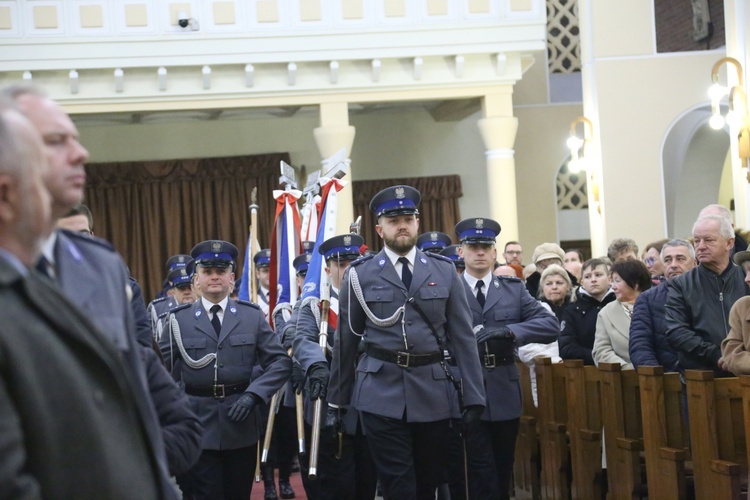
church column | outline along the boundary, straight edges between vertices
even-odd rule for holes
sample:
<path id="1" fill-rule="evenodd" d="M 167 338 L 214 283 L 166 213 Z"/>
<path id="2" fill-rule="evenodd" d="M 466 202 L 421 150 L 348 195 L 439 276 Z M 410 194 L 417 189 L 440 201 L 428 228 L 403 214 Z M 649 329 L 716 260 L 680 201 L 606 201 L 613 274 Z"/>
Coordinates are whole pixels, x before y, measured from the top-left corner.
<path id="1" fill-rule="evenodd" d="M 505 242 L 519 239 L 514 149 L 513 149 L 519 120 L 513 116 L 512 95 L 512 88 L 508 86 L 505 92 L 483 96 L 482 105 L 484 118 L 479 120 L 478 125 L 484 142 L 487 168 L 489 211 L 489 217 L 498 221 L 502 228 L 501 239 Z"/>
<path id="2" fill-rule="evenodd" d="M 352 193 L 352 172 L 349 158 L 355 134 L 355 127 L 349 125 L 348 110 L 348 102 L 320 103 L 320 126 L 312 130 L 319 151 L 323 159 L 328 158 L 341 149 L 346 148 L 347 163 L 349 170 L 343 180 L 347 181 L 347 185 L 338 194 L 337 227 L 337 234 L 348 233 L 350 224 L 354 219 L 354 213 Z"/>

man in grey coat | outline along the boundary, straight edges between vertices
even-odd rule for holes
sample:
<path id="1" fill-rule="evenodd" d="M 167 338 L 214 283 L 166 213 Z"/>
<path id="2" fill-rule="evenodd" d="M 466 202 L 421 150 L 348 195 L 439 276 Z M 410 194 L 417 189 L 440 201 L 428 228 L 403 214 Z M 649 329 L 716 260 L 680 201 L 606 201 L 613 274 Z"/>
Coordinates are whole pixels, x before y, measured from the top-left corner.
<path id="1" fill-rule="evenodd" d="M 238 250 L 233 244 L 218 240 L 208 240 L 196 245 L 191 252 L 195 265 L 196 280 L 202 292 L 201 299 L 192 304 L 184 304 L 172 310 L 166 324 L 160 345 L 166 365 L 185 392 L 204 429 L 201 455 L 196 465 L 187 473 L 177 478 L 188 498 L 247 500 L 251 493 L 260 430 L 257 407 L 260 403 L 269 401 L 272 396 L 290 377 L 291 361 L 257 304 L 229 299 L 230 289 L 234 282 L 234 269 Z M 253 369 L 256 364 L 263 369 L 260 376 L 253 378 Z"/>
<path id="2" fill-rule="evenodd" d="M 379 221 L 376 229 L 386 247 L 376 255 L 356 260 L 347 268 L 339 298 L 339 317 L 328 388 L 328 403 L 333 406 L 351 405 L 360 412 L 364 429 L 385 497 L 397 499 L 433 498 L 446 468 L 445 434 L 450 431 L 451 418 L 462 418 L 470 426 L 477 422 L 485 404 L 476 344 L 472 331 L 466 295 L 452 262 L 440 255 L 423 253 L 415 247 L 419 226 L 417 207 L 421 194 L 413 187 L 400 185 L 388 188 L 376 194 L 369 205 Z M 364 338 L 364 352 L 355 365 L 361 338 Z M 463 389 L 461 402 L 457 389 L 460 385 Z"/>
<path id="3" fill-rule="evenodd" d="M 513 466 L 515 445 L 522 405 L 519 371 L 515 362 L 516 347 L 531 343 L 549 343 L 558 339 L 559 325 L 556 317 L 544 309 L 539 302 L 530 296 L 519 278 L 505 276 L 499 277 L 492 274 L 496 257 L 495 240 L 501 229 L 496 221 L 485 218 L 468 218 L 459 222 L 455 229 L 461 244 L 461 252 L 466 268 L 462 278 L 472 317 L 482 365 L 487 404 L 479 426 L 466 437 L 466 451 L 468 462 L 468 485 L 470 498 L 508 498 Z"/>
<path id="4" fill-rule="evenodd" d="M 0 331 L 0 491 L 2 498 L 121 498 L 146 499 L 162 497 L 161 470 L 136 396 L 119 353 L 81 313 L 45 278 L 32 269 L 40 253 L 41 242 L 51 230 L 49 195 L 42 178 L 48 168 L 39 134 L 24 117 L 0 103 L 0 239 L 0 301 L 4 309 L 3 327 Z"/>

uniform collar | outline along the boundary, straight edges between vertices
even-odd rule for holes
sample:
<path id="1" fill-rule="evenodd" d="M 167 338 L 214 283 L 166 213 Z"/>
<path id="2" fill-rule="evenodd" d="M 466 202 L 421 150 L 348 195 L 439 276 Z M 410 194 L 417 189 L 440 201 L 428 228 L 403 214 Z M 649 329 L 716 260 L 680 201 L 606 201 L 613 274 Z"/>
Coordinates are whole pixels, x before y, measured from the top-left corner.
<path id="1" fill-rule="evenodd" d="M 402 256 L 397 254 L 386 246 L 384 246 L 384 251 L 394 267 L 398 261 Z M 410 251 L 403 257 L 406 257 L 413 268 L 416 257 L 416 247 L 412 247 Z"/>
<path id="2" fill-rule="evenodd" d="M 489 288 L 490 284 L 492 280 L 492 272 L 488 272 L 483 278 L 479 279 L 476 278 L 464 271 L 463 276 L 466 282 L 472 290 L 474 290 L 478 281 L 482 281 L 484 284 L 484 294 Z"/>
<path id="3" fill-rule="evenodd" d="M 204 297 L 201 297 L 201 302 L 203 307 L 206 311 L 210 311 L 211 307 L 216 304 L 212 302 L 211 302 Z M 228 301 L 228 296 L 221 300 L 218 304 L 221 308 L 222 312 L 226 310 L 227 305 Z"/>

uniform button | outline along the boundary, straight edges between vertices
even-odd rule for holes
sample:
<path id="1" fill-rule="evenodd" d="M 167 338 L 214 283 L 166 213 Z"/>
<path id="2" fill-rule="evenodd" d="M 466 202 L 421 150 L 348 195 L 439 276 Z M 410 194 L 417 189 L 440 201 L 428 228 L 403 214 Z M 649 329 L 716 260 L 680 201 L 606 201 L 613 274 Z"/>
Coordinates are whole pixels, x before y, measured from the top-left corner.
<path id="1" fill-rule="evenodd" d="M 412 321 L 409 321 L 408 320 L 407 325 L 411 325 L 410 326 L 414 323 Z"/>
<path id="2" fill-rule="evenodd" d="M 380 296 L 376 296 L 376 297 L 379 301 L 381 297 Z"/>
<path id="3" fill-rule="evenodd" d="M 414 348 L 414 344 L 409 344 L 409 349 L 413 349 Z"/>
<path id="4" fill-rule="evenodd" d="M 223 368 L 224 366 L 223 362 L 222 364 L 221 362 L 219 365 L 220 368 Z"/>

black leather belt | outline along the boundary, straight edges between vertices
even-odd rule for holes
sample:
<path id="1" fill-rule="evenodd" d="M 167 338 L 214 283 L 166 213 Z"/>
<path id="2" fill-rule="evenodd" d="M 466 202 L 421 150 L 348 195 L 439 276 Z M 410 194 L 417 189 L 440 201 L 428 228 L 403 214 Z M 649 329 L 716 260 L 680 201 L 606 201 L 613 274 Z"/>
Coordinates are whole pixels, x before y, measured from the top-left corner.
<path id="1" fill-rule="evenodd" d="M 437 363 L 444 359 L 442 352 L 437 352 L 425 354 L 417 354 L 399 351 L 393 351 L 385 349 L 369 344 L 366 348 L 366 354 L 373 358 L 392 363 L 404 368 L 422 366 Z"/>
<path id="2" fill-rule="evenodd" d="M 486 368 L 493 368 L 497 366 L 510 365 L 515 363 L 515 343 L 510 341 L 502 340 L 491 340 L 487 342 L 489 349 L 485 350 L 484 345 L 480 345 L 480 356 L 482 364 Z"/>
<path id="3" fill-rule="evenodd" d="M 223 399 L 227 396 L 243 392 L 249 385 L 249 381 L 231 384 L 219 384 L 211 386 L 186 386 L 185 391 L 187 394 L 200 397 L 211 397 L 217 399 Z"/>

